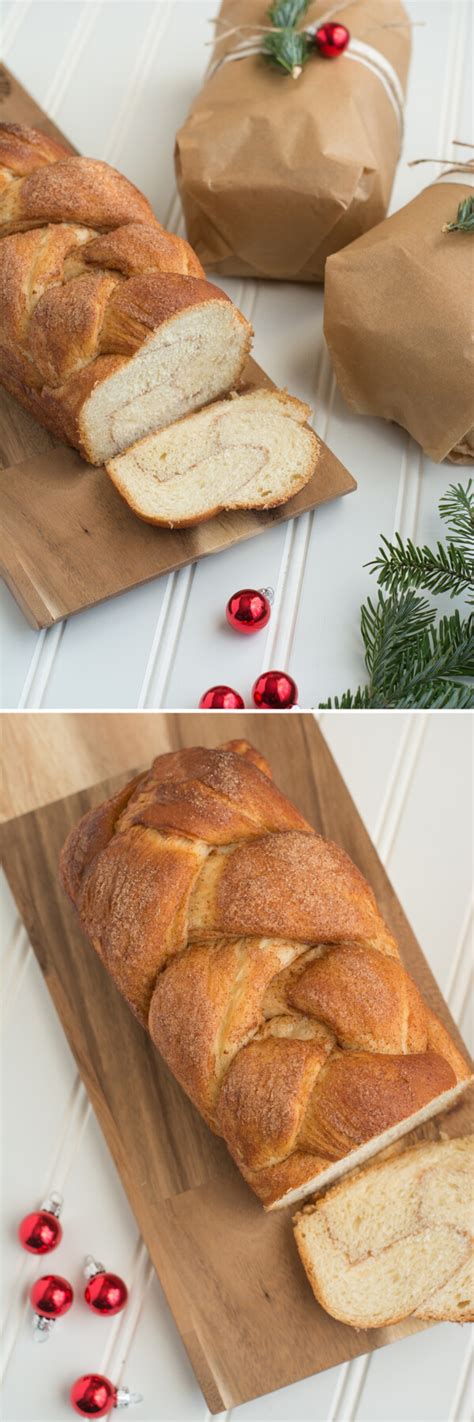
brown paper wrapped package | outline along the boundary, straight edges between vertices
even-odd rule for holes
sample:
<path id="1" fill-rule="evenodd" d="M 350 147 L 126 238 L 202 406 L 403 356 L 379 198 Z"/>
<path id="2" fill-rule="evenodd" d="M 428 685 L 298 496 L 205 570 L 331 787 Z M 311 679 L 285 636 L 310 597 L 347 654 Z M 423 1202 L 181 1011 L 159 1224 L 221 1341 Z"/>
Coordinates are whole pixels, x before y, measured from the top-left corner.
<path id="1" fill-rule="evenodd" d="M 379 76 L 345 55 L 334 61 L 312 56 L 297 82 L 258 55 L 223 63 L 204 84 L 176 141 L 176 169 L 189 237 L 205 268 L 221 274 L 321 282 L 327 257 L 379 222 L 386 213 L 400 148 L 400 124 Z M 353 36 L 376 48 L 390 62 L 405 90 L 410 52 L 410 31 L 401 0 L 359 0 L 338 10 L 337 19 L 347 24 Z M 220 15 L 222 32 L 238 25 L 267 24 L 267 0 L 223 0 Z M 324 0 L 309 5 L 304 24 L 313 24 L 328 8 Z M 234 36 L 217 43 L 213 56 L 220 57 L 235 47 L 241 36 Z"/>
<path id="2" fill-rule="evenodd" d="M 422 191 L 413 201 L 343 251 L 331 257 L 326 268 L 325 301 L 325 334 L 340 388 L 349 406 L 360 413 L 380 416 L 404 426 L 434 461 L 449 459 L 455 463 L 470 463 L 474 458 L 474 354 L 472 338 L 472 290 L 474 243 L 471 233 L 442 233 L 443 224 L 455 218 L 460 201 L 473 190 L 461 182 L 435 184 Z"/>

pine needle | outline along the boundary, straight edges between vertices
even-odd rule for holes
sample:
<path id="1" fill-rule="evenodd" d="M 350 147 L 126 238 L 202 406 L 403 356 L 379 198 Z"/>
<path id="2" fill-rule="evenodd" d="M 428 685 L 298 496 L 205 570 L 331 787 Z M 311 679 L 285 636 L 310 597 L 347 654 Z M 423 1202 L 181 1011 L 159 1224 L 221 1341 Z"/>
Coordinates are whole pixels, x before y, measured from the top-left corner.
<path id="1" fill-rule="evenodd" d="M 462 231 L 470 233 L 474 232 L 474 195 L 469 195 L 466 199 L 462 200 L 458 207 L 457 217 L 454 222 L 444 224 L 442 230 L 444 232 Z"/>
<path id="2" fill-rule="evenodd" d="M 308 7 L 309 0 L 277 0 L 267 11 L 268 16 L 275 29 L 264 38 L 262 53 L 266 58 L 289 73 L 295 78 L 299 77 L 311 51 L 311 40 L 305 31 L 296 31 L 295 26 L 305 13 Z"/>
<path id="3" fill-rule="evenodd" d="M 288 72 L 296 79 L 310 56 L 310 43 L 307 35 L 303 32 L 298 32 L 292 29 L 281 29 L 267 35 L 264 40 L 263 47 L 263 53 L 265 57 Z"/>
<path id="4" fill-rule="evenodd" d="M 434 594 L 449 593 L 452 598 L 463 596 L 468 603 L 474 603 L 474 496 L 472 480 L 464 487 L 451 485 L 440 502 L 439 510 L 450 538 L 448 544 L 438 543 L 434 552 L 427 545 L 417 548 L 409 538 L 404 542 L 398 533 L 392 541 L 382 536 L 378 556 L 367 566 L 377 574 L 379 589 L 386 589 L 388 597 L 380 590 L 375 604 L 369 597 L 361 609 L 360 627 L 368 676 L 367 685 L 319 704 L 324 709 L 474 708 L 474 612 L 462 618 L 458 608 L 450 616 L 438 617 L 436 607 L 418 594 L 420 589 Z"/>

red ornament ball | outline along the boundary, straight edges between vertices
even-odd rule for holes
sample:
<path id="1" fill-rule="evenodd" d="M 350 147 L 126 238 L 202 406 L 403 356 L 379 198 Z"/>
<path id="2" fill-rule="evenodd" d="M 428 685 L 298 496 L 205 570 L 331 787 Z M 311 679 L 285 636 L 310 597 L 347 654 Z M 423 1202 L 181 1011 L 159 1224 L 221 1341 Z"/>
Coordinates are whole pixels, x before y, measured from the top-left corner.
<path id="1" fill-rule="evenodd" d="M 29 1252 L 37 1254 L 44 1254 L 56 1248 L 62 1238 L 62 1227 L 57 1216 L 47 1210 L 37 1210 L 26 1216 L 22 1221 L 18 1230 L 18 1237 L 23 1247 Z"/>
<path id="2" fill-rule="evenodd" d="M 105 1376 L 97 1374 L 89 1374 L 77 1379 L 71 1390 L 70 1397 L 73 1406 L 76 1412 L 83 1417 L 90 1418 L 100 1418 L 106 1416 L 116 1404 L 117 1396 L 117 1389 Z"/>
<path id="3" fill-rule="evenodd" d="M 276 670 L 271 670 L 261 675 L 254 684 L 252 692 L 254 703 L 258 708 L 271 709 L 289 709 L 297 703 L 298 695 L 298 689 L 294 680 L 286 673 Z"/>
<path id="4" fill-rule="evenodd" d="M 105 1271 L 100 1271 L 89 1280 L 86 1286 L 84 1296 L 87 1303 L 94 1312 L 109 1317 L 118 1313 L 124 1308 L 128 1298 L 128 1290 L 123 1280 L 115 1274 Z"/>
<path id="5" fill-rule="evenodd" d="M 68 1281 L 60 1276 L 46 1275 L 34 1282 L 30 1294 L 30 1301 L 36 1313 L 41 1316 L 50 1319 L 57 1319 L 66 1313 L 71 1307 L 73 1300 L 73 1290 Z"/>
<path id="6" fill-rule="evenodd" d="M 217 685 L 207 690 L 200 699 L 199 704 L 199 709 L 226 710 L 231 710 L 244 709 L 244 702 L 241 696 L 230 687 L 223 685 Z"/>
<path id="7" fill-rule="evenodd" d="M 263 590 L 243 589 L 235 593 L 229 600 L 226 610 L 227 620 L 231 627 L 240 632 L 249 635 L 265 627 L 270 619 L 271 612 L 270 601 Z"/>
<path id="8" fill-rule="evenodd" d="M 350 33 L 346 26 L 340 23 L 334 22 L 329 22 L 320 26 L 316 31 L 314 37 L 314 44 L 318 51 L 323 57 L 331 59 L 337 57 L 343 53 L 349 43 L 350 37 Z"/>

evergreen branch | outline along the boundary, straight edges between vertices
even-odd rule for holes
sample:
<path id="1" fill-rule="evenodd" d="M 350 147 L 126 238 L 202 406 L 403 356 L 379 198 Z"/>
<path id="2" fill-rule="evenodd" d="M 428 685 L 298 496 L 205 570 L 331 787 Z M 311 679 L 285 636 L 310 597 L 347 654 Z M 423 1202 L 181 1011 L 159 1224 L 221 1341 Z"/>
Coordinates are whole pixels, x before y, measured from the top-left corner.
<path id="1" fill-rule="evenodd" d="M 454 222 L 444 224 L 442 230 L 444 232 L 462 231 L 467 232 L 474 232 L 474 195 L 469 195 L 466 199 L 462 200 L 458 207 L 457 217 Z"/>
<path id="2" fill-rule="evenodd" d="M 433 708 L 450 707 L 455 709 L 474 708 L 474 615 L 462 621 L 457 610 L 435 625 L 436 611 L 427 601 L 410 592 L 399 598 L 392 597 L 387 600 L 380 592 L 376 606 L 369 598 L 361 610 L 361 632 L 365 649 L 365 660 L 369 677 L 367 686 L 320 704 L 322 709 L 381 709 L 418 707 Z"/>
<path id="3" fill-rule="evenodd" d="M 379 710 L 402 709 L 474 709 L 474 694 L 472 688 L 441 681 L 427 684 L 422 691 L 415 696 L 409 693 L 401 699 L 371 695 L 369 687 L 359 687 L 354 694 L 349 690 L 338 697 L 319 703 L 319 709 L 333 710 Z"/>
<path id="4" fill-rule="evenodd" d="M 401 592 L 412 586 L 436 594 L 449 593 L 451 597 L 470 594 L 470 600 L 474 602 L 474 561 L 468 559 L 463 551 L 452 542 L 445 547 L 439 541 L 434 553 L 428 546 L 416 547 L 409 538 L 405 544 L 397 533 L 393 542 L 383 536 L 377 557 L 367 564 L 370 570 L 378 573 L 378 584 L 390 591 L 397 590 Z"/>
<path id="5" fill-rule="evenodd" d="M 295 78 L 299 77 L 302 69 L 309 57 L 311 50 L 310 40 L 304 31 L 300 32 L 288 28 L 277 30 L 273 33 L 269 33 L 264 40 L 262 52 L 267 59 L 275 63 L 281 67 Z"/>
<path id="6" fill-rule="evenodd" d="M 276 29 L 286 29 L 295 27 L 298 22 L 303 16 L 308 8 L 309 0 L 275 0 L 275 3 L 270 6 L 267 12 L 269 19 Z"/>
<path id="7" fill-rule="evenodd" d="M 378 583 L 389 591 L 403 592 L 412 586 L 436 594 L 449 593 L 451 597 L 467 594 L 467 602 L 474 603 L 474 494 L 473 483 L 470 479 L 466 487 L 451 485 L 439 503 L 439 512 L 447 527 L 451 541 L 445 545 L 438 542 L 435 553 L 426 545 L 417 548 L 409 538 L 404 543 L 397 532 L 392 542 L 383 536 L 377 557 L 367 565 L 371 571 L 378 573 Z"/>
<path id="8" fill-rule="evenodd" d="M 474 563 L 474 491 L 473 482 L 470 478 L 465 489 L 462 485 L 451 485 L 439 502 L 439 512 L 448 529 L 451 541 L 470 561 Z"/>
<path id="9" fill-rule="evenodd" d="M 437 620 L 437 608 L 418 594 L 420 589 L 433 593 L 449 593 L 453 597 L 464 594 L 467 603 L 474 603 L 474 483 L 470 479 L 465 487 L 451 484 L 438 506 L 451 539 L 445 544 L 439 542 L 434 552 L 426 545 L 418 548 L 409 538 L 405 543 L 397 532 L 392 542 L 382 535 L 377 557 L 367 565 L 377 576 L 379 590 L 376 604 L 369 597 L 361 609 L 360 626 L 368 678 L 367 685 L 320 703 L 321 709 L 361 709 L 428 708 L 474 709 L 474 611 L 462 618 L 458 610 Z"/>

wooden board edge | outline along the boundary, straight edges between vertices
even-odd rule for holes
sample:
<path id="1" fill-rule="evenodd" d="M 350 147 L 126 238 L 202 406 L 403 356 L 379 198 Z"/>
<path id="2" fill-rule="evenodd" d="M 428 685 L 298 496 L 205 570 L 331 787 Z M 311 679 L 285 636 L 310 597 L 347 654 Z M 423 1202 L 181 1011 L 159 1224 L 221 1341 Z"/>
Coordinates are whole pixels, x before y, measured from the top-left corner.
<path id="1" fill-rule="evenodd" d="M 260 512 L 265 520 L 263 527 L 254 527 L 234 537 L 231 543 L 223 536 L 222 540 L 207 551 L 184 558 L 171 559 L 166 568 L 133 581 L 114 591 L 102 594 L 99 598 L 86 601 L 71 610 L 67 608 L 54 612 L 41 596 L 35 583 L 24 566 L 19 565 L 14 550 L 10 558 L 5 548 L 0 554 L 0 573 L 23 614 L 31 627 L 39 631 L 55 626 L 66 618 L 75 617 L 79 614 L 148 584 L 155 582 L 173 572 L 224 552 L 228 547 L 235 547 L 260 535 L 274 527 L 279 526 L 349 494 L 357 490 L 357 482 L 338 460 L 339 467 L 337 471 L 338 485 L 301 509 L 291 512 L 291 504 L 284 505 L 274 510 L 255 510 L 252 515 L 258 518 Z M 9 471 L 1 470 L 0 477 Z M 19 467 L 12 466 L 11 473 Z M 159 529 L 161 535 L 167 530 Z"/>

